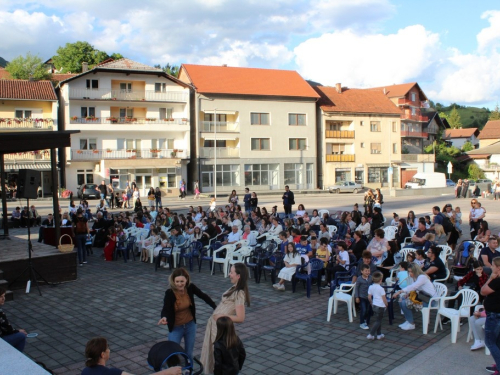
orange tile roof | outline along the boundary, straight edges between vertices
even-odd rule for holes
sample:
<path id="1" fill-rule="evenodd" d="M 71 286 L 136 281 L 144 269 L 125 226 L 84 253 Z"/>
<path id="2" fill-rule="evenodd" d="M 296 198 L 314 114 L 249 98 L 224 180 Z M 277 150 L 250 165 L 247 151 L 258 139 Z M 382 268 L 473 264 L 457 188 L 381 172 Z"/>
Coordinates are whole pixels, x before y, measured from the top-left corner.
<path id="1" fill-rule="evenodd" d="M 386 95 L 391 98 L 396 97 L 404 97 L 417 83 L 415 82 L 411 82 L 413 83 L 395 84 L 391 85 L 372 88 L 369 89 L 378 90 L 386 90 Z"/>
<path id="2" fill-rule="evenodd" d="M 52 81 L 58 82 L 61 81 L 71 78 L 77 75 L 78 74 L 68 73 L 53 73 L 52 76 Z"/>
<path id="3" fill-rule="evenodd" d="M 388 98 L 381 91 L 361 89 L 349 89 L 343 88 L 340 94 L 335 87 L 320 86 L 316 86 L 315 89 L 320 94 L 321 98 L 318 103 L 323 111 L 328 112 L 372 113 L 377 113 L 401 115 L 401 110 Z"/>
<path id="4" fill-rule="evenodd" d="M 462 138 L 468 138 L 477 133 L 479 134 L 479 132 L 477 128 L 464 128 L 462 129 L 445 129 L 445 130 L 442 137 L 443 139 Z"/>
<path id="5" fill-rule="evenodd" d="M 491 120 L 486 123 L 486 124 L 480 133 L 478 138 L 481 139 L 500 139 L 500 120 Z"/>
<path id="6" fill-rule="evenodd" d="M 267 69 L 218 66 L 210 66 L 187 64 L 183 64 L 180 70 L 185 70 L 191 82 L 199 93 L 246 95 L 269 96 L 295 97 L 318 98 L 319 96 L 301 76 L 295 71 Z"/>
<path id="7" fill-rule="evenodd" d="M 51 81 L 40 81 L 18 80 L 0 80 L 0 99 L 14 99 L 31 100 L 54 101 L 58 101 Z"/>

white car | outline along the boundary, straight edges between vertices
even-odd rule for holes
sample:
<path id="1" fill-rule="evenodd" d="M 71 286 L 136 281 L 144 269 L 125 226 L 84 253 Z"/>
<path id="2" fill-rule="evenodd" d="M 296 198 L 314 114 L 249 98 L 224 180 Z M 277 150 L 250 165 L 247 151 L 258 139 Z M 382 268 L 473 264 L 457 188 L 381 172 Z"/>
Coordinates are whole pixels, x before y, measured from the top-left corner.
<path id="1" fill-rule="evenodd" d="M 329 187 L 328 189 L 330 193 L 335 193 L 348 192 L 357 193 L 364 188 L 363 187 L 362 185 L 352 181 L 344 181 L 342 182 L 338 182 L 334 185 Z"/>

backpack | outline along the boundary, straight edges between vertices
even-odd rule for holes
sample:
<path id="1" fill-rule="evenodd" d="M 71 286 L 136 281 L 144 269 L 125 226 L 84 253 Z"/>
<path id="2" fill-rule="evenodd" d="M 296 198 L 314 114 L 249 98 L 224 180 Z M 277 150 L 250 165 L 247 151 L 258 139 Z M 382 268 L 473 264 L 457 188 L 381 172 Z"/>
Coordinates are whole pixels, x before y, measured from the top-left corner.
<path id="1" fill-rule="evenodd" d="M 76 224 L 76 233 L 79 234 L 87 233 L 87 223 L 84 221 L 78 220 Z"/>
<path id="2" fill-rule="evenodd" d="M 448 216 L 441 213 L 439 214 L 443 217 L 443 221 L 442 225 L 445 232 L 446 233 L 450 233 L 453 229 L 454 225 L 453 224 Z"/>

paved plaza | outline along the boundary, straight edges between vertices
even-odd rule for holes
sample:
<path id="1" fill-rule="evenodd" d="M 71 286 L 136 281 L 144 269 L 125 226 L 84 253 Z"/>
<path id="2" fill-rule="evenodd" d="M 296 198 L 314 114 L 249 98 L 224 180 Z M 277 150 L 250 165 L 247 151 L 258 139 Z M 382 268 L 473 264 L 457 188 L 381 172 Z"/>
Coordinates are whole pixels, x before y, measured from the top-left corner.
<path id="1" fill-rule="evenodd" d="M 367 331 L 361 330 L 357 318 L 349 324 L 345 305 L 340 304 L 339 312 L 327 323 L 326 317 L 329 292 L 313 289 L 309 300 L 301 284 L 294 295 L 291 291 L 291 285 L 287 282 L 285 293 L 273 290 L 269 277 L 258 285 L 251 278 L 249 286 L 252 301 L 244 323 L 235 327 L 247 350 L 247 359 L 241 374 L 386 374 L 392 370 L 393 374 L 420 373 L 416 367 L 434 364 L 433 370 L 428 372 L 441 374 L 456 373 L 456 360 L 462 360 L 461 373 L 483 373 L 483 367 L 492 363 L 491 357 L 486 357 L 482 351 L 471 353 L 463 335 L 469 329 L 465 324 L 457 344 L 450 344 L 449 326 L 433 334 L 434 318 L 430 318 L 429 335 L 422 335 L 420 314 L 416 314 L 416 330 L 404 332 L 397 327 L 404 319 L 395 306 L 395 322 L 391 327 L 385 315 L 382 329 L 386 339 L 373 341 L 366 340 Z M 168 329 L 164 326 L 157 326 L 170 271 L 162 269 L 154 272 L 154 265 L 131 261 L 104 262 L 101 249 L 94 249 L 94 255 L 89 257 L 89 264 L 78 268 L 78 281 L 42 288 L 42 298 L 33 289 L 29 295 L 20 290 L 15 292 L 15 301 L 5 303 L 4 309 L 14 325 L 39 334 L 37 338 L 29 338 L 25 353 L 35 360 L 41 362 L 58 374 L 79 374 L 84 366 L 84 347 L 89 338 L 100 335 L 108 338 L 111 350 L 111 359 L 108 364 L 134 374 L 149 374 L 146 359 L 150 347 L 159 341 L 166 340 Z M 418 216 L 430 212 L 432 206 L 459 202 L 450 196 L 407 198 L 392 198 L 386 195 L 383 214 L 388 218 L 396 211 L 403 217 L 412 208 Z M 295 197 L 297 204 L 303 203 L 309 212 L 314 208 L 349 209 L 355 201 L 362 205 L 362 195 L 339 195 L 320 194 Z M 196 269 L 191 273 L 193 282 L 218 303 L 222 294 L 230 285 L 229 279 L 219 272 L 211 276 L 206 262 L 200 274 Z M 212 309 L 197 298 L 197 317 L 198 325 L 195 355 L 200 355 L 206 322 Z M 488 200 L 484 204 L 493 234 L 499 232 L 500 218 L 497 213 L 499 203 Z M 261 197 L 260 206 L 269 207 L 280 202 L 280 196 Z M 180 212 L 194 201 L 175 201 L 168 205 Z M 42 211 L 49 210 L 50 202 L 36 202 Z M 469 200 L 461 199 L 460 204 L 464 212 L 468 212 Z M 25 237 L 24 230 L 16 229 L 11 234 Z M 209 200 L 202 200 L 203 206 L 207 206 Z"/>

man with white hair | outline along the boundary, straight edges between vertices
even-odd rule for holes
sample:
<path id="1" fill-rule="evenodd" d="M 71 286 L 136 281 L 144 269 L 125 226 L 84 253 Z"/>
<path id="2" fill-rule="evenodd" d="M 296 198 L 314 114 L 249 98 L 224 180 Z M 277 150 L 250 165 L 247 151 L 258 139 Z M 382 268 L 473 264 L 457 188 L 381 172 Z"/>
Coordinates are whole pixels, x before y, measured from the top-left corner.
<path id="1" fill-rule="evenodd" d="M 237 225 L 233 225 L 232 227 L 232 231 L 233 232 L 229 233 L 227 240 L 223 243 L 224 245 L 229 244 L 233 244 L 241 240 L 241 236 L 239 232 L 238 231 L 238 227 Z"/>

